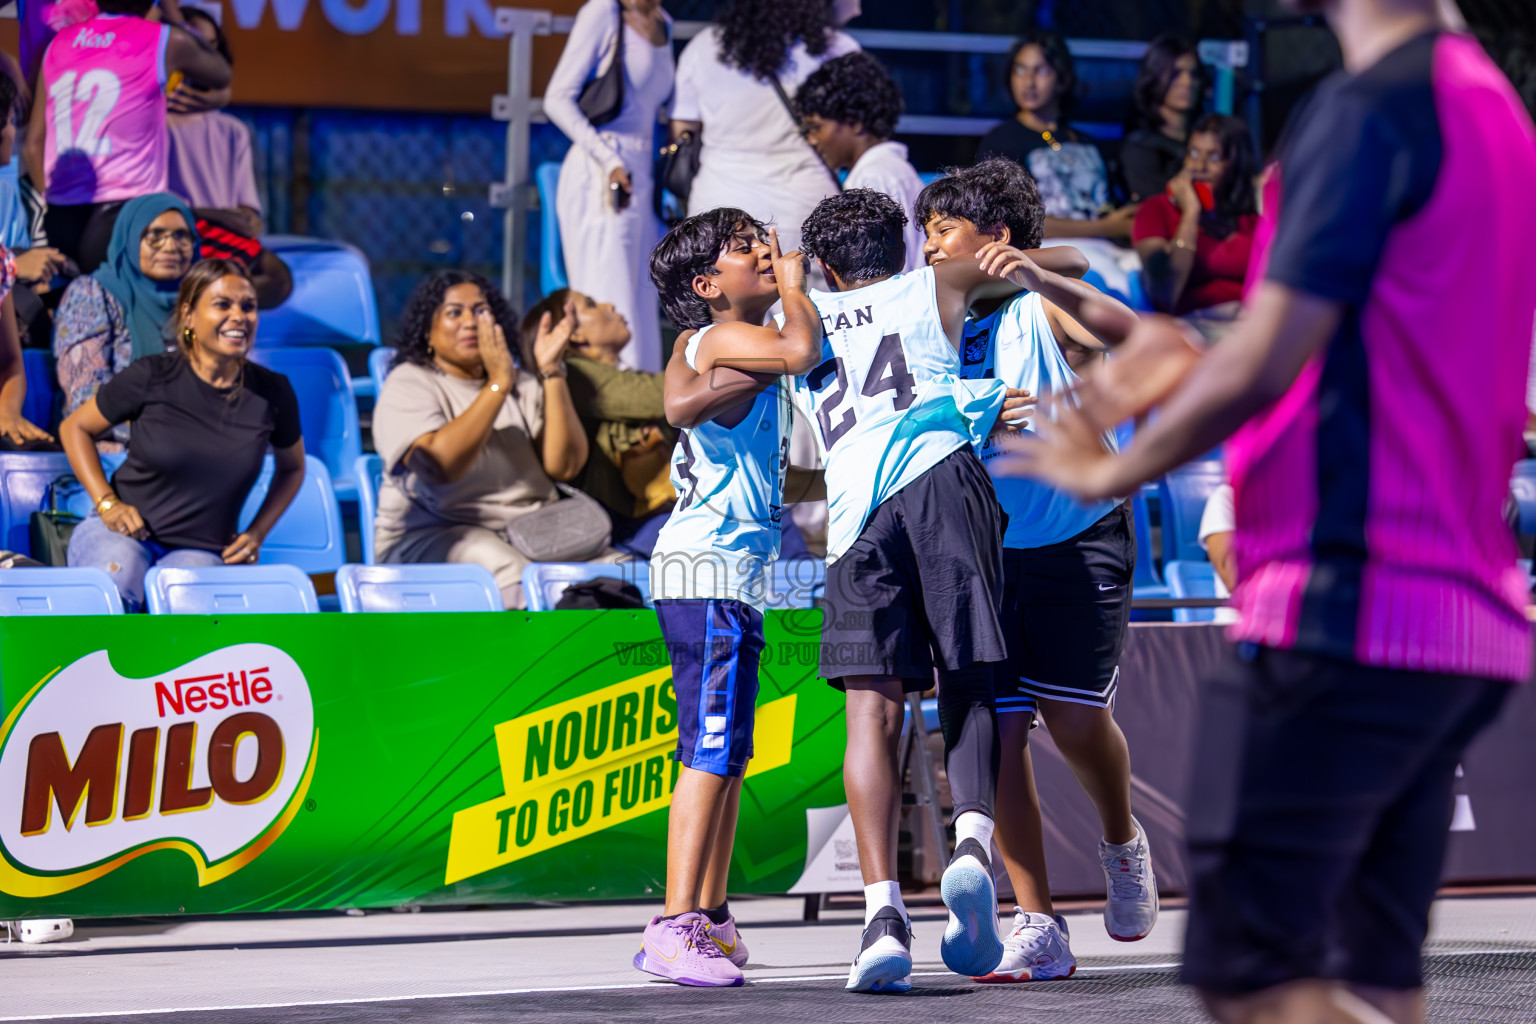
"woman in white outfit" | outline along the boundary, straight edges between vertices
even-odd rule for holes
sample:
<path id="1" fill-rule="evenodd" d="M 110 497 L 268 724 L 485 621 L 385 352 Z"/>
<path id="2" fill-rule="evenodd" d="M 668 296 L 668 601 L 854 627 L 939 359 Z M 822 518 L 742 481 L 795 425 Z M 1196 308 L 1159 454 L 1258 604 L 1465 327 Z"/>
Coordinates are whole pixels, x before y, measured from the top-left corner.
<path id="1" fill-rule="evenodd" d="M 702 132 L 701 162 L 688 202 L 689 215 L 720 207 L 741 208 L 762 222 L 775 226 L 784 249 L 799 248 L 801 225 L 821 200 L 839 190 L 829 170 L 805 140 L 772 86 L 775 74 L 789 97 L 824 62 L 859 49 L 857 41 L 835 28 L 860 13 L 857 0 L 728 0 L 717 15 L 716 23 L 692 39 L 679 58 L 671 131 L 674 140 L 684 131 Z"/>
<path id="2" fill-rule="evenodd" d="M 588 0 L 577 13 L 568 41 L 546 89 L 545 110 L 550 120 L 574 142 L 563 164 L 558 185 L 557 212 L 567 273 L 572 290 L 612 303 L 630 324 L 634 336 L 619 356 L 622 365 L 633 370 L 660 371 L 661 347 L 657 294 L 645 269 L 662 230 L 653 208 L 652 166 L 658 116 L 673 88 L 674 71 L 669 18 L 658 0 Z M 584 87 L 611 68 L 622 32 L 625 81 L 622 108 L 616 119 L 594 128 L 577 103 Z"/>

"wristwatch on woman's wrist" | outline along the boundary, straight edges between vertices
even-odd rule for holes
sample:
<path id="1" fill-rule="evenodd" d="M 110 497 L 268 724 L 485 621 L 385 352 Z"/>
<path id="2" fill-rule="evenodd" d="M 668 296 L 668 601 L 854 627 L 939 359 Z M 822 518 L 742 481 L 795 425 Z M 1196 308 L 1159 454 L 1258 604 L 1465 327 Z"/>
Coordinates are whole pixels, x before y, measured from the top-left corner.
<path id="1" fill-rule="evenodd" d="M 538 368 L 541 379 L 546 381 L 552 379 L 565 379 L 567 375 L 567 370 L 566 365 L 562 360 L 554 371 L 546 371 L 542 368 Z"/>

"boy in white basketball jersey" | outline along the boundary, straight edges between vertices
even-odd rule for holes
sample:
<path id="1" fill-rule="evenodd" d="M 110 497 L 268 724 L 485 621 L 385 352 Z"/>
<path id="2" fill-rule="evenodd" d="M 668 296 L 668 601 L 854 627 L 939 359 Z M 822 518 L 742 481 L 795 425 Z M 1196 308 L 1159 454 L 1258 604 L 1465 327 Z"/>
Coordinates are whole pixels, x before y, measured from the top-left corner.
<path id="1" fill-rule="evenodd" d="M 903 274 L 906 214 L 887 195 L 854 188 L 822 202 L 803 226 L 803 245 L 838 291 L 812 293 L 825 331 L 820 364 L 796 383 L 796 401 L 814 418 L 825 453 L 830 526 L 821 674 L 847 695 L 848 742 L 844 776 L 866 887 L 866 931 L 846 987 L 861 991 L 903 991 L 910 987 L 910 928 L 895 876 L 896 818 L 902 796 L 896 755 L 907 691 L 928 689 L 937 671 L 947 771 L 954 803 L 957 850 L 943 878 L 942 894 L 951 916 L 940 950 L 949 968 L 969 976 L 989 973 L 1003 956 L 989 853 L 998 758 L 991 666 L 1007 656 L 1001 621 L 1003 516 L 989 479 L 972 446 L 989 432 L 1004 402 L 1004 386 L 977 387 L 960 380 L 959 346 L 967 309 L 974 302 L 1019 292 L 1013 273 L 1025 258 L 1016 249 L 999 244 L 975 257 Z M 1047 259 L 1082 259 L 1072 249 Z"/>
<path id="2" fill-rule="evenodd" d="M 999 667 L 996 692 L 1002 762 L 998 787 L 998 839 L 1019 906 L 1002 961 L 983 981 L 1016 982 L 1070 977 L 1075 968 L 1064 920 L 1053 913 L 1044 859 L 1041 818 L 1027 742 L 1037 709 L 1102 819 L 1100 856 L 1106 875 L 1105 923 L 1111 937 L 1127 942 L 1146 936 L 1157 918 L 1157 891 L 1146 840 L 1130 812 L 1130 753 L 1110 710 L 1127 628 L 1136 551 L 1130 507 L 1114 499 L 1086 504 L 1035 480 L 1004 478 L 994 482 L 1009 523 L 1004 538 L 1004 624 L 1009 636 L 1009 661 Z M 1042 397 L 1066 392 L 1078 382 L 1078 372 L 1097 362 L 1137 325 L 1133 311 L 1082 283 L 1026 269 L 1031 291 L 1010 298 L 977 303 L 967 324 L 962 359 L 966 378 L 994 378 Z M 999 240 L 1026 247 L 1040 244 L 1044 210 L 1032 177 L 1012 160 L 992 159 L 934 182 L 919 197 L 915 210 L 927 233 L 925 252 L 930 266 L 972 254 Z M 1005 451 L 1010 437 L 982 449 L 984 463 Z M 1112 432 L 1102 442 L 1113 451 Z"/>
<path id="3" fill-rule="evenodd" d="M 805 262 L 798 253 L 780 256 L 776 235 L 766 244 L 761 226 L 740 209 L 719 209 L 692 217 L 670 230 L 651 257 L 651 274 L 671 321 L 686 330 L 678 339 L 665 387 L 669 418 L 683 428 L 672 460 L 672 482 L 679 495 L 675 510 L 659 534 L 651 562 L 653 597 L 672 666 L 678 713 L 677 759 L 682 763 L 669 812 L 667 888 L 664 912 L 647 926 L 634 967 L 689 986 L 740 986 L 747 957 L 724 898 L 742 779 L 751 750 L 768 567 L 778 554 L 790 421 L 789 397 L 779 375 L 805 372 L 819 356 L 821 327 L 805 289 Z M 782 299 L 784 327 L 763 326 L 770 309 Z M 754 376 L 715 367 L 724 358 L 758 370 Z"/>

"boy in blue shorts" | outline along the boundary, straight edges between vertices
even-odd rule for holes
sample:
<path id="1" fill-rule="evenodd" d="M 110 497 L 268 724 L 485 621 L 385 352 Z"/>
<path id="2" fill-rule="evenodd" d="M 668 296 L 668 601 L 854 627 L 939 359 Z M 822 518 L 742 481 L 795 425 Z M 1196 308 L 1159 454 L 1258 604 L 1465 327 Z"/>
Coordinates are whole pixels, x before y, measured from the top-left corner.
<path id="1" fill-rule="evenodd" d="M 1037 709 L 1100 816 L 1103 833 L 1099 851 L 1106 879 L 1105 925 L 1112 938 L 1131 942 L 1151 932 L 1159 904 L 1146 836 L 1131 815 L 1129 752 L 1111 709 L 1128 621 L 1136 550 L 1130 506 L 1114 499 L 1082 504 L 1060 490 L 1033 480 L 1003 478 L 994 482 L 1009 523 L 1004 538 L 1004 626 L 1008 633 L 1009 660 L 999 668 L 996 695 L 1002 760 L 998 784 L 998 839 L 1019 906 L 1002 961 L 980 981 L 1015 982 L 1069 977 L 1076 968 L 1064 920 L 1053 914 L 1044 858 L 1041 817 L 1027 742 Z M 1080 282 L 1025 268 L 1029 292 L 975 303 L 966 324 L 962 375 L 976 379 L 994 378 L 1038 396 L 1066 393 L 1138 324 L 1131 309 Z M 994 158 L 931 183 L 917 200 L 916 213 L 928 236 L 924 249 L 930 266 L 965 257 L 1001 240 L 1027 249 L 1040 243 L 1044 209 L 1032 177 L 1013 161 Z M 1010 437 L 982 449 L 984 463 L 1006 450 Z M 1114 451 L 1112 431 L 1102 443 Z"/>
<path id="2" fill-rule="evenodd" d="M 762 226 L 738 209 L 719 209 L 689 218 L 670 231 L 651 256 L 651 274 L 671 321 L 683 329 L 674 358 L 686 372 L 668 374 L 666 392 L 669 419 L 683 428 L 672 460 L 672 482 L 679 495 L 675 510 L 659 535 L 651 562 L 653 598 L 672 664 L 678 711 L 680 771 L 669 812 L 667 881 L 665 910 L 646 927 L 634 967 L 688 986 L 740 986 L 747 957 L 724 897 L 743 775 L 751 750 L 768 567 L 778 554 L 790 424 L 788 392 L 777 380 L 810 369 L 819 354 L 822 327 L 805 290 L 805 262 L 799 253 L 779 254 L 776 234 L 765 244 Z M 784 327 L 763 326 L 773 305 L 783 300 Z M 721 359 L 757 369 L 752 376 L 716 367 Z"/>

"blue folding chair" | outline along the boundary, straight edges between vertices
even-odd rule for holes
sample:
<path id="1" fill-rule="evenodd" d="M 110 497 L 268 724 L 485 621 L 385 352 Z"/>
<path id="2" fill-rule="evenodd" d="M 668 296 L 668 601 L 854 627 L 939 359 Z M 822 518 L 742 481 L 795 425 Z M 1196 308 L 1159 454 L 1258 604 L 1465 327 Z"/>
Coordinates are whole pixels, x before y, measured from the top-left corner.
<path id="1" fill-rule="evenodd" d="M 618 563 L 532 563 L 523 569 L 522 580 L 527 611 L 540 612 L 554 610 L 561 596 L 572 585 L 602 578 L 620 579 L 636 585 L 647 605 L 651 607 L 649 564 L 645 562 Z"/>
<path id="2" fill-rule="evenodd" d="M 1216 459 L 1188 463 L 1173 470 L 1159 480 L 1157 486 L 1161 510 L 1163 562 L 1206 560 L 1207 556 L 1198 539 L 1199 527 L 1208 498 L 1226 481 L 1225 465 Z"/>
<path id="3" fill-rule="evenodd" d="M 556 206 L 561 164 L 557 162 L 546 162 L 536 167 L 535 176 L 541 211 L 540 220 L 541 237 L 540 252 L 540 289 L 545 296 L 568 286 L 568 278 L 564 258 Z"/>
<path id="4" fill-rule="evenodd" d="M 0 548 L 30 555 L 30 514 L 42 509 L 49 485 L 60 476 L 73 473 L 63 453 L 0 452 Z"/>
<path id="5" fill-rule="evenodd" d="M 1133 594 L 1143 597 L 1168 597 L 1168 591 L 1157 571 L 1150 533 L 1150 510 L 1147 494 L 1152 489 L 1149 485 L 1139 489 L 1132 499 L 1134 526 L 1134 536 L 1137 548 L 1137 555 L 1133 573 Z"/>
<path id="6" fill-rule="evenodd" d="M 1509 492 L 1517 504 L 1517 532 L 1523 535 L 1536 534 L 1536 458 L 1517 461 L 1513 469 Z"/>
<path id="7" fill-rule="evenodd" d="M 48 353 L 37 349 L 25 349 L 22 354 L 26 385 L 26 394 L 23 407 L 23 416 L 33 424 L 53 433 L 53 421 L 59 390 L 55 382 L 55 376 Z"/>
<path id="8" fill-rule="evenodd" d="M 376 555 L 374 533 L 378 504 L 378 496 L 383 470 L 383 459 L 375 453 L 359 457 L 355 464 L 354 475 L 357 481 L 359 508 L 359 529 L 365 565 L 376 565 Z"/>
<path id="9" fill-rule="evenodd" d="M 193 567 L 153 567 L 145 575 L 145 586 L 148 610 L 152 614 L 201 614 L 205 615 L 319 613 L 319 604 L 313 585 L 305 573 L 293 565 L 269 565 L 239 566 L 221 565 Z"/>
<path id="10" fill-rule="evenodd" d="M 346 363 L 335 350 L 324 348 L 275 348 L 255 351 L 251 357 L 262 365 L 287 377 L 298 399 L 306 454 L 321 458 L 329 471 L 338 499 L 356 500 L 356 482 L 351 476 L 357 458 L 362 454 L 361 437 L 356 400 Z"/>
<path id="11" fill-rule="evenodd" d="M 369 378 L 371 382 L 372 392 L 375 397 L 381 395 L 384 382 L 390 372 L 391 364 L 398 351 L 394 347 L 382 346 L 370 352 L 368 358 Z"/>
<path id="12" fill-rule="evenodd" d="M 359 249 L 343 242 L 294 236 L 268 236 L 262 239 L 263 245 L 288 264 L 294 284 L 293 291 L 280 306 L 262 313 L 259 335 L 264 347 L 317 346 L 358 344 L 379 345 L 382 340 L 375 296 L 368 261 Z"/>
<path id="13" fill-rule="evenodd" d="M 1164 571 L 1172 598 L 1197 598 L 1212 599 L 1217 597 L 1215 567 L 1208 561 L 1195 561 L 1175 560 L 1165 563 Z M 1216 608 L 1175 608 L 1173 612 L 1173 621 L 1178 623 L 1209 622 L 1216 620 Z"/>
<path id="14" fill-rule="evenodd" d="M 455 563 L 451 564 L 345 565 L 336 574 L 336 588 L 342 612 L 499 612 L 503 610 L 502 596 L 490 571 L 477 564 Z"/>
<path id="15" fill-rule="evenodd" d="M 119 593 L 110 576 L 101 569 L 92 567 L 35 567 L 16 569 L 0 572 L 0 616 L 29 615 L 122 615 L 123 607 Z"/>
<path id="16" fill-rule="evenodd" d="M 770 609 L 806 609 L 815 607 L 815 602 L 824 595 L 826 583 L 826 564 L 823 560 L 807 558 L 780 559 L 773 563 L 770 573 L 768 593 L 764 604 Z"/>
<path id="17" fill-rule="evenodd" d="M 346 562 L 345 542 L 340 509 L 325 464 L 312 456 L 306 456 L 306 476 L 301 489 L 261 546 L 260 561 L 262 565 L 284 564 L 294 566 L 306 573 L 334 572 Z M 274 465 L 272 456 L 267 455 L 261 474 L 246 499 L 240 519 L 243 529 L 254 518 L 266 496 L 271 483 Z"/>

